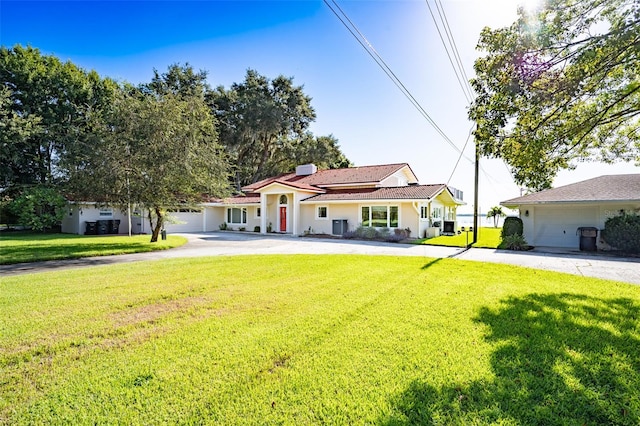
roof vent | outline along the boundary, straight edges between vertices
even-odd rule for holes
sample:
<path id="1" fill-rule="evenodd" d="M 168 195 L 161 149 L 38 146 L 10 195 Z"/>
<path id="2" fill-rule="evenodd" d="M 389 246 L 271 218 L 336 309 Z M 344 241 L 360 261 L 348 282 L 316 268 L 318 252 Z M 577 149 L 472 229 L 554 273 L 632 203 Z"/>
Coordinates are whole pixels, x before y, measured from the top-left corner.
<path id="1" fill-rule="evenodd" d="M 303 165 L 300 165 L 296 167 L 296 175 L 299 176 L 305 176 L 313 174 L 317 172 L 317 166 L 313 164 L 307 164 Z"/>

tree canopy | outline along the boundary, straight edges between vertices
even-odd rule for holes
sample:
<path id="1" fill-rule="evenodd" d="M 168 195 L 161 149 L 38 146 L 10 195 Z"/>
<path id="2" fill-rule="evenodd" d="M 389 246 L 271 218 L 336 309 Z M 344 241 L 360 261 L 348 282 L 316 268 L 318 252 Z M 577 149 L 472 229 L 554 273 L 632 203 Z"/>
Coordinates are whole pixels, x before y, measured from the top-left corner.
<path id="1" fill-rule="evenodd" d="M 475 62 L 476 78 L 471 81 L 477 95 L 468 115 L 477 123 L 475 134 L 479 149 L 484 156 L 504 159 L 511 168 L 517 183 L 536 190 L 548 188 L 559 170 L 575 167 L 577 162 L 593 160 L 606 162 L 623 161 L 640 161 L 640 3 L 634 0 L 548 0 L 534 13 L 519 9 L 519 19 L 509 27 L 495 30 L 484 28 L 477 47 L 487 53 Z"/>
<path id="2" fill-rule="evenodd" d="M 169 92 L 163 95 L 145 94 L 132 89 L 131 93 L 122 92 L 115 100 L 112 109 L 103 123 L 93 147 L 92 153 L 87 159 L 87 167 L 80 169 L 72 176 L 71 183 L 84 199 L 92 199 L 106 204 L 125 206 L 130 203 L 149 209 L 149 218 L 153 229 L 152 242 L 156 241 L 163 224 L 167 208 L 199 202 L 206 196 L 219 197 L 228 193 L 228 162 L 218 143 L 214 120 L 204 99 L 190 94 L 179 96 Z"/>
<path id="3" fill-rule="evenodd" d="M 91 115 L 111 102 L 117 86 L 111 79 L 103 79 L 94 71 L 86 72 L 70 62 L 62 62 L 55 56 L 41 54 L 37 48 L 16 46 L 12 48 L 0 47 L 0 131 L 0 185 L 6 189 L 16 185 L 53 184 L 64 179 L 69 165 L 74 162 L 69 158 L 92 132 L 88 127 Z"/>
<path id="4" fill-rule="evenodd" d="M 76 200 L 93 201 L 122 208 L 130 203 L 149 210 L 153 230 L 152 241 L 156 240 L 168 209 L 228 194 L 232 182 L 237 188 L 267 176 L 292 171 L 298 164 L 312 162 L 323 168 L 343 167 L 352 165 L 340 150 L 337 139 L 332 136 L 315 137 L 308 129 L 315 116 L 309 97 L 289 78 L 279 76 L 272 80 L 249 69 L 243 83 L 234 83 L 228 91 L 222 87 L 212 90 L 207 82 L 207 72 L 194 70 L 189 64 L 173 64 L 163 74 L 155 69 L 151 82 L 136 87 L 101 77 L 94 71 L 87 72 L 70 62 L 63 62 L 53 55 L 42 55 L 38 49 L 17 45 L 12 48 L 0 47 L 0 190 L 2 194 L 1 212 L 11 211 L 10 205 L 21 200 L 33 200 L 51 192 L 73 196 Z M 44 211 L 54 212 L 55 208 L 35 203 L 31 209 L 35 216 Z"/>
<path id="5" fill-rule="evenodd" d="M 309 126 L 315 119 L 315 112 L 311 105 L 311 99 L 303 91 L 303 87 L 294 85 L 293 79 L 282 76 L 270 79 L 250 69 L 242 83 L 234 83 L 228 90 L 221 86 L 217 87 L 210 95 L 210 104 L 218 120 L 221 142 L 231 157 L 231 161 L 234 166 L 234 185 L 238 190 L 243 186 L 270 176 L 292 171 L 297 165 L 312 161 L 321 167 L 343 166 L 351 164 L 340 150 L 336 139 L 332 136 L 314 137 L 308 130 Z"/>

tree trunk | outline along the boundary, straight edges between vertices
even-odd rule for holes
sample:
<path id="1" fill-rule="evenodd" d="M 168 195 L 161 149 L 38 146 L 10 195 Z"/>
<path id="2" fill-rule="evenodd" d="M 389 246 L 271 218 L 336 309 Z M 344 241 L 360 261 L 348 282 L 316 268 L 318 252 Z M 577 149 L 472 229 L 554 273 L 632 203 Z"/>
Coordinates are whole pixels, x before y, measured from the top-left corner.
<path id="1" fill-rule="evenodd" d="M 164 217 L 163 217 L 161 209 L 158 207 L 154 207 L 157 218 L 156 224 L 153 230 L 150 243 L 151 242 L 157 242 L 158 238 L 158 234 L 159 235 L 163 225 L 163 221 Z"/>

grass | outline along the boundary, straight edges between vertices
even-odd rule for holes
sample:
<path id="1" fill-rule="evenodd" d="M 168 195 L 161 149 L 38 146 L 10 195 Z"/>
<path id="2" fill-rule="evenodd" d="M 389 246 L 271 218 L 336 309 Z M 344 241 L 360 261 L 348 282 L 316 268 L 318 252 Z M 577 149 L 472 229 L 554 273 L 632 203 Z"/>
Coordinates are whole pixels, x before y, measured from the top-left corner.
<path id="1" fill-rule="evenodd" d="M 461 232 L 463 233 L 452 236 L 442 236 L 426 239 L 421 239 L 416 241 L 417 244 L 454 247 L 465 247 L 473 241 L 473 232 Z M 481 248 L 497 248 L 501 240 L 501 228 L 480 227 L 478 231 L 478 242 L 472 246 L 474 247 Z"/>
<path id="2" fill-rule="evenodd" d="M 428 424 L 638 424 L 640 420 L 640 287 L 608 281 L 509 266 L 455 260 L 400 257 L 299 255 L 295 256 L 247 256 L 165 260 L 0 278 L 0 424 L 368 424 L 391 425 Z"/>
<path id="3" fill-rule="evenodd" d="M 122 236 L 86 236 L 71 234 L 44 234 L 17 232 L 18 233 L 0 233 L 0 264 L 9 264 L 50 260 L 71 259 L 87 257 L 135 253 L 168 249 L 182 245 L 188 242 L 186 238 L 174 235 L 168 235 L 166 240 L 150 243 L 150 235 Z"/>

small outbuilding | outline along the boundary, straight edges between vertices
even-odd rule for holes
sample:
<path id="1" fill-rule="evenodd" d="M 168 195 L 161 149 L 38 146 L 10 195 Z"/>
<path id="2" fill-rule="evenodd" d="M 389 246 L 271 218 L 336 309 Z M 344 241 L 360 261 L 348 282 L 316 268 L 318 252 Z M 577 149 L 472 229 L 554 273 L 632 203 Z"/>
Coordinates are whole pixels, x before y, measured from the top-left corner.
<path id="1" fill-rule="evenodd" d="M 607 248 L 607 244 L 601 239 L 599 230 L 603 229 L 607 219 L 622 214 L 640 214 L 640 174 L 625 174 L 623 175 L 607 175 L 575 183 L 530 194 L 501 202 L 502 206 L 518 210 L 524 226 L 524 236 L 528 243 L 534 246 L 541 246 L 578 249 L 585 246 L 585 235 L 591 235 L 592 229 L 597 228 L 597 249 Z"/>

